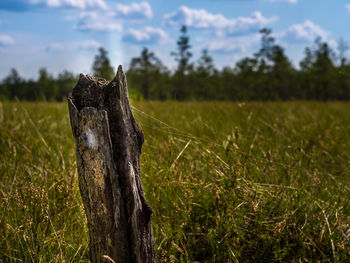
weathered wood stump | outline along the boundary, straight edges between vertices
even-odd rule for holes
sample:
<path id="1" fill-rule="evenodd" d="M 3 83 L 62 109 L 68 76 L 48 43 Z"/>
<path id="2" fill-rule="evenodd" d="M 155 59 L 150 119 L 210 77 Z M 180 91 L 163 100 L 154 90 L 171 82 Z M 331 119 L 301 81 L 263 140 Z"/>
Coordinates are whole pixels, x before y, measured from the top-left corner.
<path id="1" fill-rule="evenodd" d="M 80 190 L 88 222 L 90 245 L 90 258 L 92 262 L 111 262 L 110 258 L 117 263 L 145 262 L 155 262 L 155 251 L 151 221 L 152 211 L 145 199 L 141 180 L 140 161 L 141 148 L 144 140 L 143 134 L 132 114 L 128 96 L 126 78 L 121 66 L 119 66 L 116 76 L 111 82 L 101 79 L 81 74 L 78 82 L 68 97 L 69 110 L 72 129 L 76 145 L 76 151 Z"/>

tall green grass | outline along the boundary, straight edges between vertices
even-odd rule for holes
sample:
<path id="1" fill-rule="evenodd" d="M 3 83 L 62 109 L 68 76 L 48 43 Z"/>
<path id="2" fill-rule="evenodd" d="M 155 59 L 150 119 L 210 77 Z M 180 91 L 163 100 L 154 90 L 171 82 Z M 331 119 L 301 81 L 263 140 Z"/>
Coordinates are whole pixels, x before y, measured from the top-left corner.
<path id="1" fill-rule="evenodd" d="M 146 137 L 141 158 L 143 182 L 147 199 L 153 209 L 153 224 L 158 262 L 350 262 L 350 104 L 305 102 L 274 103 L 164 102 L 133 103 L 134 114 Z M 15 103 L 3 103 L 0 117 L 0 262 L 88 262 L 88 239 L 86 221 L 78 187 L 74 143 L 70 127 L 66 103 Z"/>

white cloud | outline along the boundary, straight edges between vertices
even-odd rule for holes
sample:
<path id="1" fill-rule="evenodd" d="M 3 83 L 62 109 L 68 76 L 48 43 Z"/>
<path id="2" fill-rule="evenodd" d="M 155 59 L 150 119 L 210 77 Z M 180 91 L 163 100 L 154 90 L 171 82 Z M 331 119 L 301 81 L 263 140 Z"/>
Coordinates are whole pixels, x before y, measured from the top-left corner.
<path id="1" fill-rule="evenodd" d="M 107 14 L 103 15 L 97 12 L 82 12 L 79 17 L 79 21 L 75 28 L 80 31 L 114 31 L 121 32 L 122 30 L 122 24 L 117 22 L 113 21 L 110 15 Z"/>
<path id="2" fill-rule="evenodd" d="M 142 2 L 138 3 L 132 3 L 129 5 L 117 4 L 116 9 L 116 16 L 120 18 L 137 19 L 147 19 L 152 17 L 153 16 L 152 9 L 149 3 L 147 2 Z"/>
<path id="3" fill-rule="evenodd" d="M 129 42 L 144 44 L 150 44 L 162 42 L 166 41 L 168 38 L 168 36 L 166 32 L 159 28 L 155 28 L 151 27 L 148 26 L 141 30 L 131 29 L 128 30 L 123 36 L 123 40 Z"/>
<path id="4" fill-rule="evenodd" d="M 239 37 L 223 39 L 219 39 L 211 41 L 208 43 L 207 47 L 209 51 L 218 52 L 242 53 L 246 53 L 250 51 L 252 47 L 256 45 L 260 42 L 261 36 L 258 34 L 250 34 L 252 35 L 239 36 Z"/>
<path id="5" fill-rule="evenodd" d="M 327 41 L 329 46 L 333 49 L 333 50 L 338 48 L 338 42 L 334 39 L 329 40 Z"/>
<path id="6" fill-rule="evenodd" d="M 306 44 L 314 42 L 318 38 L 320 38 L 322 42 L 326 42 L 332 49 L 337 49 L 337 41 L 331 38 L 331 33 L 323 29 L 309 20 L 307 20 L 302 24 L 297 24 L 290 26 L 286 31 L 273 34 L 277 42 L 284 47 L 287 47 L 291 44 Z"/>
<path id="7" fill-rule="evenodd" d="M 298 2 L 298 0 L 266 0 L 269 2 L 286 2 L 294 4 Z"/>
<path id="8" fill-rule="evenodd" d="M 15 42 L 14 41 L 12 37 L 7 35 L 0 35 L 0 47 L 5 47 L 14 45 Z"/>
<path id="9" fill-rule="evenodd" d="M 133 3 L 129 5 L 118 4 L 116 7 L 116 11 L 109 11 L 104 13 L 97 11 L 82 12 L 78 18 L 78 22 L 74 29 L 81 31 L 98 31 L 102 32 L 113 31 L 121 32 L 123 28 L 123 23 L 127 20 L 133 20 L 144 19 L 152 17 L 152 10 L 150 6 L 147 2 L 142 2 L 140 3 Z M 77 18 L 72 16 L 67 16 L 64 20 L 74 20 Z"/>
<path id="10" fill-rule="evenodd" d="M 100 43 L 94 40 L 85 40 L 87 41 L 75 42 L 69 42 L 64 43 L 62 42 L 49 44 L 49 45 L 45 47 L 45 50 L 48 52 L 64 52 L 73 50 L 77 49 L 82 50 L 80 49 L 89 50 L 94 50 L 102 46 Z"/>
<path id="11" fill-rule="evenodd" d="M 346 4 L 345 6 L 348 11 L 350 11 L 350 4 Z"/>
<path id="12" fill-rule="evenodd" d="M 106 9 L 107 7 L 106 3 L 102 0 L 30 0 L 30 4 L 35 5 L 41 5 L 50 8 L 74 8 L 78 9 L 97 8 Z"/>
<path id="13" fill-rule="evenodd" d="M 292 42 L 305 41 L 313 41 L 317 38 L 320 37 L 323 41 L 327 40 L 330 34 L 330 33 L 326 31 L 319 26 L 315 24 L 311 21 L 310 20 L 306 20 L 303 24 L 296 24 L 289 27 L 282 37 L 284 40 Z"/>
<path id="14" fill-rule="evenodd" d="M 227 18 L 221 14 L 212 14 L 207 11 L 203 9 L 192 9 L 186 6 L 181 6 L 177 11 L 169 14 L 165 14 L 164 17 L 166 24 L 173 26 L 178 26 L 185 25 L 192 28 L 201 29 L 208 29 L 213 30 L 219 35 L 231 34 L 232 35 L 242 33 L 247 33 L 257 31 L 263 27 L 269 24 L 273 23 L 279 19 L 275 16 L 268 18 L 264 17 L 259 11 L 252 13 L 250 17 Z"/>

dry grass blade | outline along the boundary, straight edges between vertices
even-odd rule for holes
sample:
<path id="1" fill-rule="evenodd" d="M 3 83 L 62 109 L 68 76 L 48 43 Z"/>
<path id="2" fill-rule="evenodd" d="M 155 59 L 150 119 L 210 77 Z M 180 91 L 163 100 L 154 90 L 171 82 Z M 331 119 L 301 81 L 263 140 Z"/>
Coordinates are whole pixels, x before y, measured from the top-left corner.
<path id="1" fill-rule="evenodd" d="M 176 158 L 172 164 L 170 168 L 170 169 L 174 169 L 175 165 L 175 164 L 177 161 L 181 156 L 186 149 L 189 145 L 191 142 L 191 141 L 190 139 L 187 143 L 177 156 Z"/>

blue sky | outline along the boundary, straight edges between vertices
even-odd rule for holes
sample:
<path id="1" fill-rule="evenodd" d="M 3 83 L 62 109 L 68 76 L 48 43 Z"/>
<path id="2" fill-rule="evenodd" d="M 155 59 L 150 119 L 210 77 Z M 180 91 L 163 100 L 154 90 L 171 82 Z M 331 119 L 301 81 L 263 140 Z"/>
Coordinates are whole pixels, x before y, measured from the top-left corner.
<path id="1" fill-rule="evenodd" d="M 0 78 L 6 77 L 11 68 L 15 68 L 26 78 L 36 77 L 39 67 L 46 67 L 54 76 L 65 69 L 78 73 L 90 73 L 92 62 L 99 46 L 103 46 L 108 50 L 113 66 L 121 64 L 126 68 L 132 57 L 138 56 L 144 46 L 155 52 L 170 69 L 175 67 L 174 58 L 170 56 L 170 52 L 175 50 L 181 24 L 187 25 L 195 61 L 199 58 L 201 50 L 206 48 L 213 57 L 216 65 L 220 68 L 226 65 L 232 66 L 243 57 L 251 55 L 258 50 L 260 42 L 258 31 L 264 27 L 271 28 L 277 42 L 285 48 L 287 54 L 296 66 L 303 56 L 304 48 L 312 45 L 315 38 L 320 37 L 336 50 L 339 38 L 350 41 L 348 26 L 350 22 L 350 0 L 175 0 L 169 1 L 151 0 L 145 1 L 81 0 L 0 0 Z"/>

